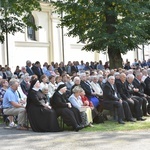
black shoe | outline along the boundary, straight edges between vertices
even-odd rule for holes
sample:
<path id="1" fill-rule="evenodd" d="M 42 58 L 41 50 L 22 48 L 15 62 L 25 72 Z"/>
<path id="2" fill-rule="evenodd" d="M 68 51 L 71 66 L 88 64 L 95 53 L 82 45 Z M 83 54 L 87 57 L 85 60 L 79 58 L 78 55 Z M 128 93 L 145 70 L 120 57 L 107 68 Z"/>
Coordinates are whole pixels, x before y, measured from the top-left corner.
<path id="1" fill-rule="evenodd" d="M 144 115 L 146 117 L 150 117 L 150 114 L 146 113 L 148 114 Z"/>
<path id="2" fill-rule="evenodd" d="M 76 133 L 77 132 L 85 127 L 81 126 L 78 125 L 75 129 Z"/>
<path id="3" fill-rule="evenodd" d="M 118 123 L 121 124 L 125 124 L 125 122 L 121 120 L 119 120 Z"/>
<path id="4" fill-rule="evenodd" d="M 137 118 L 137 121 L 145 121 L 147 119 L 145 118 Z"/>
<path id="5" fill-rule="evenodd" d="M 129 119 L 127 119 L 127 121 L 131 122 L 135 122 L 137 121 L 133 118 Z"/>

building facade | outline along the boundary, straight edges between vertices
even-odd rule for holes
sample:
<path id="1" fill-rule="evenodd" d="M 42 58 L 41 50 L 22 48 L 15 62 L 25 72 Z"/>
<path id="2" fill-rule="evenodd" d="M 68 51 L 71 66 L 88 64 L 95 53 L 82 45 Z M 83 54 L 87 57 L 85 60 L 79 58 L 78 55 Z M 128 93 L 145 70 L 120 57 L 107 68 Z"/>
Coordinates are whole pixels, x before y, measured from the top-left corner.
<path id="1" fill-rule="evenodd" d="M 84 45 L 83 43 L 77 43 L 78 39 L 65 36 L 65 34 L 67 30 L 66 28 L 58 28 L 57 26 L 59 22 L 59 19 L 57 15 L 53 13 L 53 8 L 48 4 L 43 2 L 41 5 L 42 11 L 38 12 L 39 11 L 34 11 L 31 18 L 33 21 L 37 26 L 41 26 L 42 28 L 35 32 L 32 28 L 28 28 L 24 30 L 24 33 L 17 33 L 14 35 L 9 34 L 8 37 L 8 49 L 6 47 L 6 42 L 3 43 L 5 44 L 0 44 L 0 64 L 3 66 L 7 64 L 7 57 L 9 60 L 9 66 L 14 70 L 17 65 L 21 66 L 25 66 L 26 59 L 27 60 L 31 60 L 32 62 L 39 61 L 40 61 L 42 65 L 45 61 L 49 63 L 53 61 L 56 62 L 64 61 L 65 65 L 68 61 L 79 61 L 83 60 L 84 62 L 97 61 L 102 60 L 103 63 L 109 60 L 107 54 L 92 52 L 81 51 L 81 50 Z M 126 55 L 122 55 L 124 62 L 127 58 L 130 62 L 133 62 L 135 57 L 136 58 L 140 60 L 141 60 L 150 58 L 150 51 L 149 53 L 150 46 L 141 46 L 141 49 L 137 49 L 134 51 L 129 51 Z M 7 52 L 8 50 L 8 55 L 7 56 Z M 144 47 L 144 52 L 143 50 Z"/>

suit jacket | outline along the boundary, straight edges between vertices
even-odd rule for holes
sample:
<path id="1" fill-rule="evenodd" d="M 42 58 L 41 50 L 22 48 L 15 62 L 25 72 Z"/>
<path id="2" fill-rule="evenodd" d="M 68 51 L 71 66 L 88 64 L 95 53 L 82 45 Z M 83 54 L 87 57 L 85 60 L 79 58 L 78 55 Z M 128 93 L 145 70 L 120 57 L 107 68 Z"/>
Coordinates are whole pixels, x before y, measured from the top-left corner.
<path id="1" fill-rule="evenodd" d="M 74 72 L 72 71 L 77 72 L 78 72 L 78 67 L 73 65 L 72 67 L 71 65 L 71 72 Z"/>
<path id="2" fill-rule="evenodd" d="M 133 83 L 134 87 L 139 89 L 139 92 L 134 93 L 138 96 L 144 96 L 144 90 L 146 86 L 145 87 L 145 83 L 141 82 L 140 82 L 135 78 L 134 77 Z"/>
<path id="3" fill-rule="evenodd" d="M 34 74 L 38 76 L 38 79 L 40 79 L 40 78 L 43 74 L 43 72 L 41 68 L 40 67 L 40 71 L 39 68 L 36 66 L 34 66 L 31 68 L 34 73 Z"/>
<path id="4" fill-rule="evenodd" d="M 144 82 L 146 87 L 145 88 L 144 93 L 150 96 L 150 77 L 148 76 L 145 80 Z"/>
<path id="5" fill-rule="evenodd" d="M 127 81 L 126 80 L 126 85 L 127 89 L 131 96 L 132 95 L 136 95 L 133 89 L 134 88 L 135 88 L 133 84 L 131 82 L 131 84 Z"/>
<path id="6" fill-rule="evenodd" d="M 93 87 L 91 86 L 85 82 L 81 80 L 80 84 L 84 91 L 85 91 L 86 95 L 87 97 L 88 95 L 88 97 L 92 95 L 92 90 L 93 92 L 95 91 L 91 88 Z"/>
<path id="7" fill-rule="evenodd" d="M 59 68 L 61 67 L 58 67 L 58 71 L 60 75 L 61 76 L 63 72 L 64 70 L 65 72 L 65 67 Z"/>
<path id="8" fill-rule="evenodd" d="M 1 75 L 3 79 L 7 79 L 7 75 L 6 72 L 0 72 L 0 77 Z"/>
<path id="9" fill-rule="evenodd" d="M 20 84 L 22 90 L 25 95 L 28 95 L 29 87 L 30 89 L 30 84 L 25 82 L 24 79 Z"/>
<path id="10" fill-rule="evenodd" d="M 30 76 L 34 75 L 34 73 L 31 68 L 28 67 L 30 66 L 26 66 L 26 70 L 29 75 Z"/>
<path id="11" fill-rule="evenodd" d="M 117 90 L 115 83 L 114 86 L 114 90 L 111 85 L 108 81 L 107 81 L 104 87 L 103 94 L 103 100 L 106 101 L 119 101 L 120 97 L 120 95 Z M 115 94 L 116 92 L 117 96 L 116 98 Z"/>
<path id="12" fill-rule="evenodd" d="M 117 80 L 116 81 L 116 85 L 118 92 L 123 100 L 128 100 L 126 99 L 131 98 L 131 96 L 127 89 L 126 81 L 125 83 L 122 83 L 120 79 L 119 79 Z"/>

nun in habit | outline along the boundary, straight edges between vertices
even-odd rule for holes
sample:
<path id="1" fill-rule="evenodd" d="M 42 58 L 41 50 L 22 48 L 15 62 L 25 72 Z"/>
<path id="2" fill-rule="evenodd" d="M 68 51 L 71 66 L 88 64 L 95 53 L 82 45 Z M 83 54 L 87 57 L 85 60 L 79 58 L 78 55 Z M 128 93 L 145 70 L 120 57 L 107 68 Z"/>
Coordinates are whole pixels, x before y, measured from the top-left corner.
<path id="1" fill-rule="evenodd" d="M 55 110 L 57 114 L 57 116 L 61 116 L 64 122 L 67 126 L 72 126 L 75 131 L 78 131 L 82 129 L 83 127 L 83 125 L 81 125 L 82 120 L 81 117 L 79 110 L 76 108 L 74 108 L 65 96 L 65 95 L 67 88 L 65 84 L 61 82 L 58 86 L 50 102 L 51 102 L 51 105 Z"/>
<path id="2" fill-rule="evenodd" d="M 51 108 L 52 107 L 48 105 L 47 101 L 47 97 L 39 90 L 40 88 L 40 83 L 38 79 L 33 79 L 31 82 L 30 89 L 27 98 L 27 104 L 26 108 L 28 117 L 31 127 L 34 132 L 56 132 L 61 131 L 59 127 L 55 110 Z"/>

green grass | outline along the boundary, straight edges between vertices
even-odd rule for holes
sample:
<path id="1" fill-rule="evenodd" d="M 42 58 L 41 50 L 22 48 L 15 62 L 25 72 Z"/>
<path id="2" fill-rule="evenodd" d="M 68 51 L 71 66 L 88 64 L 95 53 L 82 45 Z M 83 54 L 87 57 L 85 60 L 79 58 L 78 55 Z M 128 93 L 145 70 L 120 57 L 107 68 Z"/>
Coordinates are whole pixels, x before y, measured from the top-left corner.
<path id="1" fill-rule="evenodd" d="M 149 118 L 148 116 L 146 121 L 138 121 L 133 123 L 129 122 L 125 122 L 127 123 L 123 125 L 121 124 L 116 123 L 118 122 L 112 121 L 105 121 L 105 123 L 103 124 L 94 124 L 94 127 L 88 127 L 82 130 L 85 131 L 126 131 L 137 130 L 141 130 L 150 129 L 150 116 Z"/>

